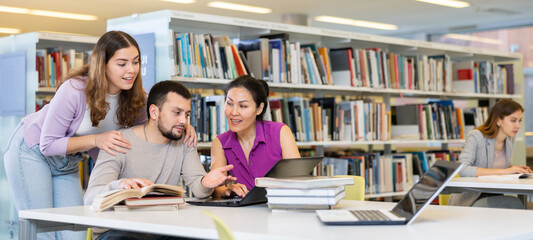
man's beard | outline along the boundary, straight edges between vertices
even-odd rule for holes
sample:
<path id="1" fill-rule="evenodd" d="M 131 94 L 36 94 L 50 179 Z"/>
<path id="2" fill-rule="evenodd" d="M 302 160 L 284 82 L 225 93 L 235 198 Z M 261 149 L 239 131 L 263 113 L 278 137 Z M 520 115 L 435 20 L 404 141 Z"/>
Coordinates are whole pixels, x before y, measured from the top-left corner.
<path id="1" fill-rule="evenodd" d="M 177 141 L 181 139 L 183 136 L 183 132 L 179 135 L 174 134 L 172 130 L 175 127 L 182 126 L 180 125 L 175 125 L 170 128 L 170 130 L 166 131 L 167 130 L 163 129 L 162 124 L 160 120 L 158 120 L 158 129 L 163 136 L 173 141 Z M 183 128 L 184 130 L 184 127 Z"/>

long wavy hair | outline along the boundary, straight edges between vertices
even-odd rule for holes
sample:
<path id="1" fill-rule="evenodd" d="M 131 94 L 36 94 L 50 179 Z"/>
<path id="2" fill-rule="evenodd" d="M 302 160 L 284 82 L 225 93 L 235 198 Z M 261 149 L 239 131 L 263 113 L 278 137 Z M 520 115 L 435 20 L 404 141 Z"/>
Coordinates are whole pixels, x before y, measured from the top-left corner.
<path id="1" fill-rule="evenodd" d="M 92 126 L 97 127 L 100 121 L 104 119 L 109 109 L 109 103 L 105 101 L 106 95 L 108 88 L 108 80 L 106 76 L 106 65 L 116 51 L 133 46 L 138 50 L 140 57 L 140 49 L 137 43 L 129 34 L 119 31 L 109 31 L 100 37 L 90 56 L 88 64 L 85 65 L 71 73 L 66 79 L 74 78 L 85 82 L 86 101 L 90 109 Z M 132 126 L 135 121 L 136 117 L 140 116 L 141 110 L 145 103 L 145 92 L 142 86 L 142 78 L 139 71 L 132 88 L 128 90 L 123 90 L 120 92 L 119 103 L 116 113 L 118 124 L 124 127 Z M 142 66 L 139 61 L 139 68 Z"/>
<path id="2" fill-rule="evenodd" d="M 499 131 L 499 127 L 497 124 L 498 120 L 510 115 L 520 110 L 522 112 L 524 111 L 523 107 L 518 103 L 510 99 L 501 99 L 493 106 L 486 121 L 482 125 L 477 128 L 485 137 L 490 138 L 495 138 Z"/>

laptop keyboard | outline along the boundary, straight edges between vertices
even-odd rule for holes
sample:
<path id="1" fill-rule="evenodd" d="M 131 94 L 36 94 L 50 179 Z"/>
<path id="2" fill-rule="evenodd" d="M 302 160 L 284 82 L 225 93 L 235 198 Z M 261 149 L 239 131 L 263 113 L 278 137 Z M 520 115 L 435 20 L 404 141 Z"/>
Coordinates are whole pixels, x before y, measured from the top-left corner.
<path id="1" fill-rule="evenodd" d="M 219 202 L 238 202 L 242 200 L 242 198 L 231 198 L 227 199 L 220 199 L 214 200 L 212 201 Z"/>
<path id="2" fill-rule="evenodd" d="M 380 211 L 378 210 L 351 210 L 350 212 L 360 220 L 363 221 L 390 221 L 391 219 Z"/>

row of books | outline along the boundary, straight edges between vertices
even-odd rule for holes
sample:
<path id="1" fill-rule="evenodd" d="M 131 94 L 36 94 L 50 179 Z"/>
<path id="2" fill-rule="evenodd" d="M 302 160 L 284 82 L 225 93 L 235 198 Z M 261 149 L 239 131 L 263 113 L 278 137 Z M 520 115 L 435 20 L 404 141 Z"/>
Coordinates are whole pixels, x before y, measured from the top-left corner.
<path id="1" fill-rule="evenodd" d="M 385 104 L 369 99 L 337 102 L 336 98 L 331 97 L 313 98 L 309 99 L 302 97 L 269 99 L 270 110 L 269 114 L 272 121 L 285 123 L 292 131 L 296 140 L 300 142 L 319 141 L 383 141 L 393 139 L 424 140 L 438 140 L 463 139 L 470 130 L 481 125 L 488 118 L 488 107 L 462 108 L 456 108 L 451 100 L 435 101 L 424 104 L 393 106 L 389 112 Z M 191 102 L 192 108 L 190 122 L 197 132 L 199 141 L 208 142 L 229 129 L 223 108 L 225 104 L 223 95 L 205 96 L 194 94 Z"/>
<path id="2" fill-rule="evenodd" d="M 327 157 L 313 170 L 313 175 L 320 176 L 351 175 L 361 176 L 365 178 L 365 185 L 367 194 L 398 192 L 409 190 L 420 176 L 438 159 L 449 161 L 457 161 L 459 155 L 457 152 L 445 151 L 436 151 L 432 152 L 413 152 L 397 153 L 389 155 L 384 155 L 380 153 L 359 153 L 338 157 Z"/>
<path id="3" fill-rule="evenodd" d="M 189 123 L 195 128 L 197 135 L 198 142 L 209 142 L 214 140 L 219 135 L 225 132 L 229 129 L 226 117 L 224 113 L 225 99 L 224 95 L 201 96 L 200 94 L 193 94 L 191 101 L 191 114 Z"/>
<path id="4" fill-rule="evenodd" d="M 493 62 L 487 61 L 482 61 L 476 62 L 471 60 L 469 61 L 454 62 L 454 79 L 453 84 L 455 92 L 476 93 L 484 93 L 507 94 L 514 94 L 514 68 L 512 64 L 502 64 L 498 65 Z"/>
<path id="5" fill-rule="evenodd" d="M 249 67 L 244 65 L 245 64 L 242 52 L 238 51 L 236 45 L 232 44 L 228 36 L 220 36 L 214 37 L 210 34 L 179 33 L 173 33 L 175 38 L 173 42 L 174 46 L 173 51 L 175 63 L 174 73 L 178 76 L 188 77 L 209 78 L 216 78 L 233 79 L 241 75 L 249 74 Z"/>
<path id="6" fill-rule="evenodd" d="M 491 61 L 476 62 L 470 61 L 472 73 L 465 73 L 465 64 L 461 62 L 453 63 L 448 55 L 429 56 L 425 55 L 401 55 L 388 52 L 379 48 L 371 48 L 365 49 L 348 47 L 340 48 L 321 47 L 314 43 L 304 43 L 289 41 L 289 34 L 275 34 L 260 36 L 260 38 L 243 40 L 237 39 L 232 40 L 227 36 L 218 36 L 214 37 L 210 34 L 174 33 L 174 47 L 175 65 L 174 73 L 178 76 L 188 77 L 233 79 L 238 76 L 245 74 L 276 83 L 314 84 L 360 87 L 403 89 L 444 92 L 459 92 L 470 91 L 471 88 L 463 88 L 466 83 L 464 78 L 471 75 L 473 79 L 477 79 L 476 87 L 471 90 L 477 93 L 512 93 L 514 89 L 514 78 L 512 72 L 512 65 L 497 65 Z"/>
<path id="7" fill-rule="evenodd" d="M 455 108 L 453 102 L 449 100 L 445 100 L 423 104 L 396 106 L 391 107 L 391 139 L 433 140 L 464 139 L 467 133 L 471 130 L 483 124 L 488 116 L 488 107 L 462 108 Z"/>
<path id="8" fill-rule="evenodd" d="M 81 52 L 73 49 L 63 50 L 62 47 L 52 47 L 54 48 L 38 49 L 36 51 L 36 69 L 38 73 L 38 79 L 39 87 L 46 87 L 53 88 L 57 87 L 58 82 L 69 74 L 71 70 L 82 66 L 87 63 L 88 57 L 91 51 Z"/>
<path id="9" fill-rule="evenodd" d="M 270 99 L 269 102 L 273 121 L 282 122 L 288 125 L 294 133 L 296 141 L 335 141 L 388 140 L 389 138 L 389 114 L 384 103 L 376 103 L 371 99 L 337 102 L 335 98 L 330 97 L 306 99 L 301 97 Z"/>

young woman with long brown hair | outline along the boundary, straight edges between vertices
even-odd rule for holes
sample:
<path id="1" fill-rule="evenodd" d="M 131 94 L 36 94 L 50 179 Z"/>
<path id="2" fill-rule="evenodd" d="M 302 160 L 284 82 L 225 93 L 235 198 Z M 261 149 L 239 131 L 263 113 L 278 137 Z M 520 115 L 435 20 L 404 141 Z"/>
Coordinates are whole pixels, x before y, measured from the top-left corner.
<path id="1" fill-rule="evenodd" d="M 470 132 L 467 137 L 459 159 L 465 165 L 460 172 L 461 177 L 473 177 L 487 175 L 500 175 L 518 173 L 530 173 L 531 169 L 526 166 L 511 164 L 514 142 L 517 133 L 520 128 L 524 109 L 519 103 L 509 99 L 501 99 L 492 108 L 487 119 L 484 124 Z M 453 194 L 448 204 L 452 205 L 511 208 L 523 208 L 521 203 L 516 197 L 490 194 L 481 194 L 477 192 L 468 192 L 460 194 Z"/>
<path id="2" fill-rule="evenodd" d="M 60 86 L 51 102 L 38 112 L 28 115 L 17 127 L 8 144 L 4 159 L 7 176 L 17 210 L 73 206 L 83 205 L 78 163 L 82 159 L 81 152 L 88 151 L 95 161 L 99 148 L 113 155 L 124 153 L 130 148 L 130 143 L 116 130 L 141 124 L 146 120 L 146 112 L 145 108 L 146 96 L 139 71 L 140 67 L 140 49 L 135 40 L 128 34 L 118 31 L 111 31 L 106 33 L 99 39 L 90 56 L 89 63 L 74 73 Z M 83 232 L 63 232 L 39 234 L 39 239 L 84 239 Z M 194 129 L 189 125 L 187 129 L 189 144 L 196 141 Z"/>

